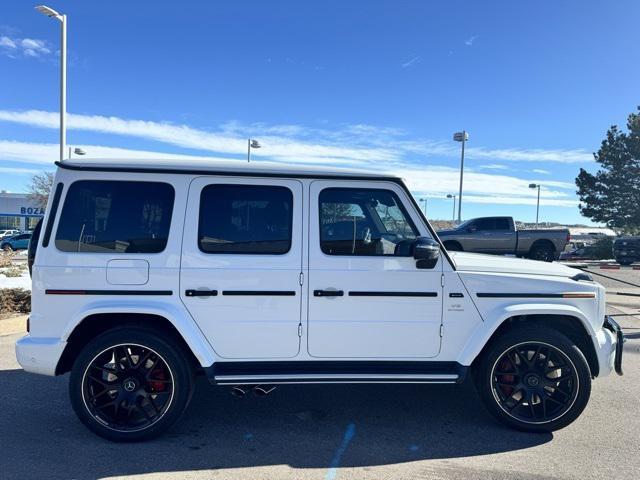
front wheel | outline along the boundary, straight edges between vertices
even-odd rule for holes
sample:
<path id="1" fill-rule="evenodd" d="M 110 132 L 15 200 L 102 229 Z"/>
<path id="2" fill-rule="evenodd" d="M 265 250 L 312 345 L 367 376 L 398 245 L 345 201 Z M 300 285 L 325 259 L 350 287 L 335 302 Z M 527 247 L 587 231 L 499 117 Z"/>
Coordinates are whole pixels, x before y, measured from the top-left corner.
<path id="1" fill-rule="evenodd" d="M 147 329 L 135 327 L 118 327 L 103 334 L 89 342 L 80 353 L 71 370 L 69 389 L 72 406 L 80 420 L 93 432 L 111 441 L 139 441 L 157 436 L 174 423 L 187 407 L 193 391 L 194 380 L 193 369 L 187 360 L 187 356 L 171 338 Z"/>
<path id="2" fill-rule="evenodd" d="M 534 328 L 527 326 L 514 329 L 501 336 L 488 347 L 475 373 L 476 384 L 478 392 L 489 412 L 502 422 L 516 429 L 537 432 L 553 431 L 569 425 L 581 414 L 589 400 L 591 388 L 591 374 L 587 361 L 578 347 L 565 336 L 555 330 L 543 327 Z"/>

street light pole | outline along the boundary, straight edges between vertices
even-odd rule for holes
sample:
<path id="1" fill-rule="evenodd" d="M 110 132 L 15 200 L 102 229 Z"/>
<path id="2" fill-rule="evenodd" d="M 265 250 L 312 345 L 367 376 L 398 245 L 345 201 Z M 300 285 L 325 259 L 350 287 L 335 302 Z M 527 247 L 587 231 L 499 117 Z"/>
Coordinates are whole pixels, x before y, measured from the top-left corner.
<path id="1" fill-rule="evenodd" d="M 463 180 L 464 164 L 465 144 L 469 137 L 467 132 L 464 130 L 461 132 L 456 132 L 453 137 L 454 141 L 462 142 L 461 156 L 460 173 L 460 180 L 458 200 L 458 223 L 461 223 L 461 208 L 462 200 Z"/>
<path id="2" fill-rule="evenodd" d="M 452 221 L 455 222 L 456 203 L 456 195 L 448 194 L 447 193 L 447 198 L 452 198 L 453 200 L 453 206 Z"/>
<path id="3" fill-rule="evenodd" d="M 39 12 L 48 17 L 57 19 L 61 24 L 61 29 L 60 66 L 61 70 L 60 77 L 60 148 L 59 157 L 60 163 L 64 161 L 66 145 L 66 98 L 67 54 L 66 50 L 67 40 L 67 15 L 61 14 L 45 5 L 35 7 Z"/>
<path id="4" fill-rule="evenodd" d="M 261 144 L 256 140 L 253 140 L 249 138 L 248 141 L 247 161 L 249 163 L 250 163 L 250 159 L 251 151 L 252 148 L 255 149 L 261 148 Z"/>
<path id="5" fill-rule="evenodd" d="M 423 203 L 423 211 L 426 218 L 427 215 L 427 199 L 425 198 L 420 198 L 420 202 Z"/>
<path id="6" fill-rule="evenodd" d="M 541 185 L 539 184 L 531 183 L 533 184 L 529 184 L 529 188 L 533 188 L 531 189 L 537 188 L 537 199 L 536 218 L 536 228 L 538 228 L 539 220 L 539 216 L 540 196 L 540 191 Z"/>

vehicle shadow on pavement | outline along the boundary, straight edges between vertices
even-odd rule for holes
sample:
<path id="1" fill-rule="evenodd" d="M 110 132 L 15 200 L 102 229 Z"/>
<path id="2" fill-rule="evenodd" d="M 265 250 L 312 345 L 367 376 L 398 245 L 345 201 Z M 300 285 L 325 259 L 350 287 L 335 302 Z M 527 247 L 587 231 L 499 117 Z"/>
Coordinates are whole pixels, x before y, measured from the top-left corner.
<path id="1" fill-rule="evenodd" d="M 518 432 L 497 424 L 483 408 L 471 384 L 454 385 L 308 385 L 279 387 L 269 396 L 260 398 L 250 394 L 240 399 L 230 396 L 228 388 L 211 386 L 203 379 L 198 380 L 197 390 L 188 411 L 171 430 L 158 439 L 133 445 L 112 443 L 92 435 L 75 417 L 68 400 L 66 378 L 51 378 L 28 374 L 20 370 L 0 371 L 3 399 L 0 406 L 0 468 L 3 478 L 96 478 L 134 474 L 248 467 L 271 465 L 288 465 L 295 468 L 325 468 L 385 465 L 428 459 L 441 459 L 481 455 L 529 448 L 548 442 L 554 437 L 550 434 L 533 434 Z"/>

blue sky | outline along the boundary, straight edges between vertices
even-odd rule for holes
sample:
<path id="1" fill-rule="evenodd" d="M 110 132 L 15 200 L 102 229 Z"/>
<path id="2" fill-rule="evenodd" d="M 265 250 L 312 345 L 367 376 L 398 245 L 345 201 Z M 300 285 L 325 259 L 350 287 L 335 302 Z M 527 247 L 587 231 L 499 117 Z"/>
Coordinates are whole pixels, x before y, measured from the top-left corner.
<path id="1" fill-rule="evenodd" d="M 525 187 L 531 182 L 542 183 L 541 220 L 590 223 L 579 215 L 573 181 L 580 167 L 595 170 L 592 158 L 610 124 L 622 125 L 639 103 L 640 68 L 636 37 L 640 6 L 637 1 L 496 2 L 352 1 L 112 2 L 50 0 L 50 6 L 69 15 L 69 145 L 84 147 L 90 156 L 151 157 L 155 154 L 224 158 L 241 162 L 246 157 L 246 137 L 258 138 L 264 146 L 255 152 L 254 161 L 296 162 L 388 170 L 404 175 L 417 198 L 427 198 L 430 218 L 451 218 L 451 202 L 445 194 L 457 192 L 460 146 L 451 140 L 452 133 L 465 128 L 470 133 L 466 160 L 463 217 L 508 213 L 526 222 L 535 220 L 535 192 Z M 28 1 L 5 3 L 0 21 L 0 190 L 24 191 L 33 171 L 52 168 L 57 155 L 58 63 L 59 25 L 36 12 Z"/>

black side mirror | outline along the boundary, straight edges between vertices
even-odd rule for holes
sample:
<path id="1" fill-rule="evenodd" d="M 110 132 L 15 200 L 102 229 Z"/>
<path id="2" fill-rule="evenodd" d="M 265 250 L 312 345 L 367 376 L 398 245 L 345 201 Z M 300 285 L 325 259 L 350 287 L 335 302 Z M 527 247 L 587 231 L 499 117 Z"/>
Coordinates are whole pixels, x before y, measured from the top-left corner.
<path id="1" fill-rule="evenodd" d="M 417 268 L 426 269 L 434 268 L 440 256 L 440 244 L 431 238 L 422 237 L 418 237 L 413 244 L 413 257 L 417 260 L 416 264 Z"/>

